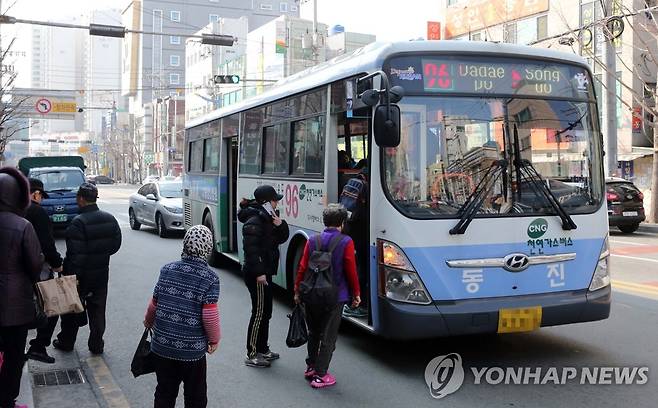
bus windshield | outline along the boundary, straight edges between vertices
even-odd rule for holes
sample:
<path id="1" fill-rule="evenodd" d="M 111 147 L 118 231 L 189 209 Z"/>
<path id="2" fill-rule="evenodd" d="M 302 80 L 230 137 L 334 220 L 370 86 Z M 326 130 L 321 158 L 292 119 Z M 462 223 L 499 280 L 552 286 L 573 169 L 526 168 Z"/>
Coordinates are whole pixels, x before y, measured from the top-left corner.
<path id="1" fill-rule="evenodd" d="M 534 168 L 555 198 L 568 214 L 590 213 L 599 208 L 602 194 L 601 146 L 599 132 L 592 113 L 594 106 L 592 102 L 514 97 L 461 97 L 409 96 L 401 101 L 401 142 L 398 147 L 384 149 L 384 183 L 389 197 L 400 211 L 413 218 L 456 218 L 463 205 L 492 167 L 504 165 L 476 214 L 480 216 L 554 214 L 554 209 L 533 183 L 518 168 L 522 162 Z"/>

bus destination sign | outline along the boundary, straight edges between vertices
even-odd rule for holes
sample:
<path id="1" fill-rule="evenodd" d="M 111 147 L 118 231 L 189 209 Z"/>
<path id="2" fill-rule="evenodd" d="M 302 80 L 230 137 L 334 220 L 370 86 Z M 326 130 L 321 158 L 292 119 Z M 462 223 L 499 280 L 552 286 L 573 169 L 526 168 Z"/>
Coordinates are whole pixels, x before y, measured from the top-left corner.
<path id="1" fill-rule="evenodd" d="M 408 93 L 448 93 L 513 95 L 547 97 L 562 97 L 584 99 L 593 99 L 592 85 L 587 70 L 578 66 L 551 62 L 505 58 L 481 58 L 445 56 L 428 58 L 418 57 L 400 57 L 391 59 L 388 65 L 388 70 L 392 84 L 403 86 Z"/>

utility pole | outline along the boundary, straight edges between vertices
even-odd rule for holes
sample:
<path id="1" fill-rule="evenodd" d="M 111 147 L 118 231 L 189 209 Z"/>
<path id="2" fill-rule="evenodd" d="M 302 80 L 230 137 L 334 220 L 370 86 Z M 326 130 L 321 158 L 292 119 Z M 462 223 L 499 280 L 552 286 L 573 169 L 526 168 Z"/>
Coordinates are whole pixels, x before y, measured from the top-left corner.
<path id="1" fill-rule="evenodd" d="M 617 174 L 618 161 L 617 160 L 617 132 L 616 91 L 617 87 L 616 68 L 616 53 L 613 36 L 611 31 L 612 27 L 606 24 L 603 29 L 605 42 L 604 51 L 604 62 L 607 67 L 604 80 L 604 84 L 606 89 L 604 103 L 605 120 L 603 124 L 605 145 L 606 161 L 605 171 L 607 176 L 613 176 Z M 613 16 L 613 7 L 615 0 L 606 0 L 604 13 L 607 19 Z"/>

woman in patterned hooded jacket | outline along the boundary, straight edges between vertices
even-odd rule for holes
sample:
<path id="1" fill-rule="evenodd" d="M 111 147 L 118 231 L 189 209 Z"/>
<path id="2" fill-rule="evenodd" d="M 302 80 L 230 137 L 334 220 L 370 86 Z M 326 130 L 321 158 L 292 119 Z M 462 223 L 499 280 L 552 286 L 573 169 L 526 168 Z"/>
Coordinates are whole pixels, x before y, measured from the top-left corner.
<path id="1" fill-rule="evenodd" d="M 209 267 L 206 260 L 212 249 L 213 242 L 211 231 L 205 226 L 197 225 L 187 231 L 183 240 L 183 249 L 181 260 L 170 263 L 162 267 L 159 278 L 148 306 L 144 322 L 145 327 L 153 329 L 151 351 L 155 355 L 157 384 L 155 392 L 155 407 L 174 407 L 181 381 L 184 385 L 184 393 L 185 407 L 207 407 L 206 353 L 211 354 L 218 349 L 220 337 L 220 328 L 218 302 L 219 294 L 219 279 L 215 272 Z"/>

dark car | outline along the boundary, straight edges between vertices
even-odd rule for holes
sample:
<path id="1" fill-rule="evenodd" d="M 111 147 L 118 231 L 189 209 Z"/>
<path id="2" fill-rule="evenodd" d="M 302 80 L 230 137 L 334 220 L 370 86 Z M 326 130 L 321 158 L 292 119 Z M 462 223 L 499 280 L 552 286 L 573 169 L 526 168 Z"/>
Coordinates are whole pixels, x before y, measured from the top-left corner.
<path id="1" fill-rule="evenodd" d="M 94 180 L 95 184 L 114 184 L 115 182 L 116 181 L 107 176 L 101 175 L 97 175 L 99 176 L 95 176 Z"/>
<path id="2" fill-rule="evenodd" d="M 618 178 L 608 178 L 606 181 L 606 194 L 608 210 L 609 225 L 618 227 L 624 233 L 634 233 L 639 227 L 640 223 L 645 220 L 645 214 L 643 204 L 643 194 L 632 182 Z"/>

